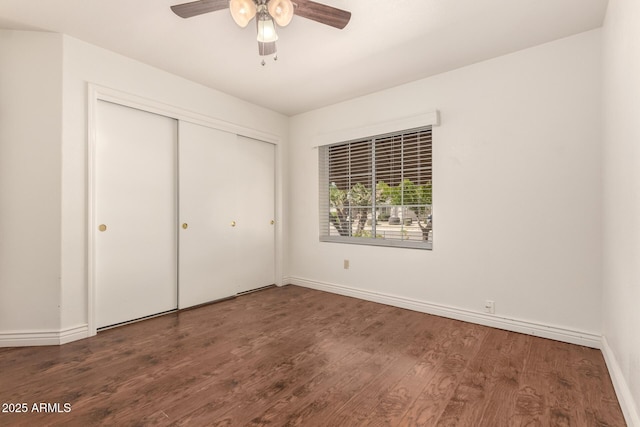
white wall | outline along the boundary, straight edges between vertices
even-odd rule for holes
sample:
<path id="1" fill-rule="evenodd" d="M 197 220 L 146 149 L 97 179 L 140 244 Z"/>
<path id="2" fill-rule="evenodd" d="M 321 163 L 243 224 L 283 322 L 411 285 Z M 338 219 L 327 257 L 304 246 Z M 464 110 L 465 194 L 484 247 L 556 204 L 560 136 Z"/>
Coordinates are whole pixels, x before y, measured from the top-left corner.
<path id="1" fill-rule="evenodd" d="M 600 327 L 601 186 L 600 181 L 600 30 L 595 30 L 297 116 L 291 119 L 290 133 L 289 282 L 411 306 L 434 312 L 495 325 L 495 320 L 515 329 L 537 333 L 550 327 L 559 338 L 598 346 Z M 350 245 L 318 242 L 318 153 L 314 148 L 320 134 L 375 124 L 439 109 L 442 125 L 434 128 L 434 251 Z M 496 316 L 482 316 L 485 298 L 495 300 Z M 343 270 L 343 259 L 350 259 L 350 270 Z"/>
<path id="2" fill-rule="evenodd" d="M 54 34 L 0 30 L 0 332 L 9 333 L 19 332 L 26 333 L 58 330 L 60 322 L 60 188 L 62 119 L 62 36 Z"/>
<path id="3" fill-rule="evenodd" d="M 630 425 L 640 426 L 640 210 L 640 3 L 636 0 L 610 0 L 603 31 L 604 97 L 603 170 L 603 321 L 604 351 L 617 392 Z"/>
<path id="4" fill-rule="evenodd" d="M 279 140 L 277 151 L 279 166 L 285 153 L 288 125 L 287 117 L 70 37 L 48 33 L 2 31 L 0 42 L 1 91 L 0 104 L 1 129 L 0 186 L 0 233 L 0 345 L 12 345 L 28 338 L 28 332 L 38 332 L 29 343 L 51 344 L 61 337 L 62 342 L 86 336 L 87 327 L 87 169 L 87 125 L 88 83 L 98 84 L 273 136 Z M 282 199 L 278 190 L 277 211 L 282 214 Z M 277 176 L 277 186 L 283 181 Z M 42 334 L 46 330 L 56 334 Z"/>

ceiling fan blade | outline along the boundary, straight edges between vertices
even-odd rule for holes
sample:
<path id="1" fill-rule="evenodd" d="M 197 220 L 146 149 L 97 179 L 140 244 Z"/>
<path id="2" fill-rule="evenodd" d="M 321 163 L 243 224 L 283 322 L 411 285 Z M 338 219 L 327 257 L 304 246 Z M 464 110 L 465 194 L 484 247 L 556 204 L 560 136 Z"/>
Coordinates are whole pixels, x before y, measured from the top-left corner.
<path id="1" fill-rule="evenodd" d="M 267 56 L 276 53 L 277 49 L 276 48 L 276 42 L 258 42 L 259 55 L 262 56 Z"/>
<path id="2" fill-rule="evenodd" d="M 171 10 L 177 15 L 183 18 L 187 18 L 211 12 L 227 8 L 229 7 L 229 0 L 200 0 L 171 6 Z"/>
<path id="3" fill-rule="evenodd" d="M 299 16 L 321 23 L 340 29 L 343 29 L 348 23 L 351 16 L 351 12 L 346 11 L 312 1 L 313 0 L 292 0 L 294 7 L 294 13 Z"/>

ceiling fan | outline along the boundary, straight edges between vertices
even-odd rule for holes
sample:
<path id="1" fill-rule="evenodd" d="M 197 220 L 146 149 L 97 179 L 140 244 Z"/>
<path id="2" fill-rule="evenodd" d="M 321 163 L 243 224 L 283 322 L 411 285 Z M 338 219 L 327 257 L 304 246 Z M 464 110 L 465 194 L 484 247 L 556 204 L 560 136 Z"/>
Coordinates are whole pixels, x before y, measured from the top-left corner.
<path id="1" fill-rule="evenodd" d="M 251 20 L 256 17 L 257 36 L 259 55 L 264 56 L 273 55 L 276 60 L 276 42 L 278 38 L 276 31 L 276 24 L 281 27 L 288 26 L 294 14 L 342 30 L 348 23 L 351 16 L 350 12 L 339 9 L 309 0 L 199 0 L 171 6 L 171 10 L 177 15 L 183 18 L 187 18 L 223 9 L 229 8 L 234 21 L 242 28 L 246 27 Z M 262 65 L 266 65 L 263 59 Z"/>

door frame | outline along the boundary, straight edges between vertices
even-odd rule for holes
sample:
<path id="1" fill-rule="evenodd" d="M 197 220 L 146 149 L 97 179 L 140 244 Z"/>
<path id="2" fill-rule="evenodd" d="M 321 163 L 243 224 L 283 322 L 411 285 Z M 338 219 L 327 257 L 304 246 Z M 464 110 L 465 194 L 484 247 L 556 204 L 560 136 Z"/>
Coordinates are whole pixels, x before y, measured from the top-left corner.
<path id="1" fill-rule="evenodd" d="M 96 336 L 97 330 L 95 315 L 96 278 L 95 259 L 95 245 L 97 234 L 96 199 L 96 153 L 97 109 L 98 101 L 105 101 L 151 113 L 162 115 L 180 121 L 193 123 L 270 143 L 275 146 L 275 198 L 274 202 L 276 226 L 275 233 L 275 261 L 276 285 L 282 286 L 282 252 L 283 248 L 282 239 L 283 234 L 280 219 L 282 215 L 282 157 L 281 136 L 236 124 L 129 93 L 88 82 L 87 119 L 88 166 L 87 173 L 87 268 L 87 310 L 88 336 Z"/>

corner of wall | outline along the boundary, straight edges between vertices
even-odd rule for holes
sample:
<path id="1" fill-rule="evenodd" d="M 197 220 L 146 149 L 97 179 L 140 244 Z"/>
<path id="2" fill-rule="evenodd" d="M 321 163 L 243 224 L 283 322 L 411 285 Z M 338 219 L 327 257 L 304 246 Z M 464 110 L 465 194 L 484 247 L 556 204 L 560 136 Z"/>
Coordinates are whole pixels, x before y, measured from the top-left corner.
<path id="1" fill-rule="evenodd" d="M 633 396 L 625 377 L 605 336 L 602 337 L 601 349 L 618 399 L 627 424 L 631 427 L 640 427 L 640 416 L 634 402 Z"/>

